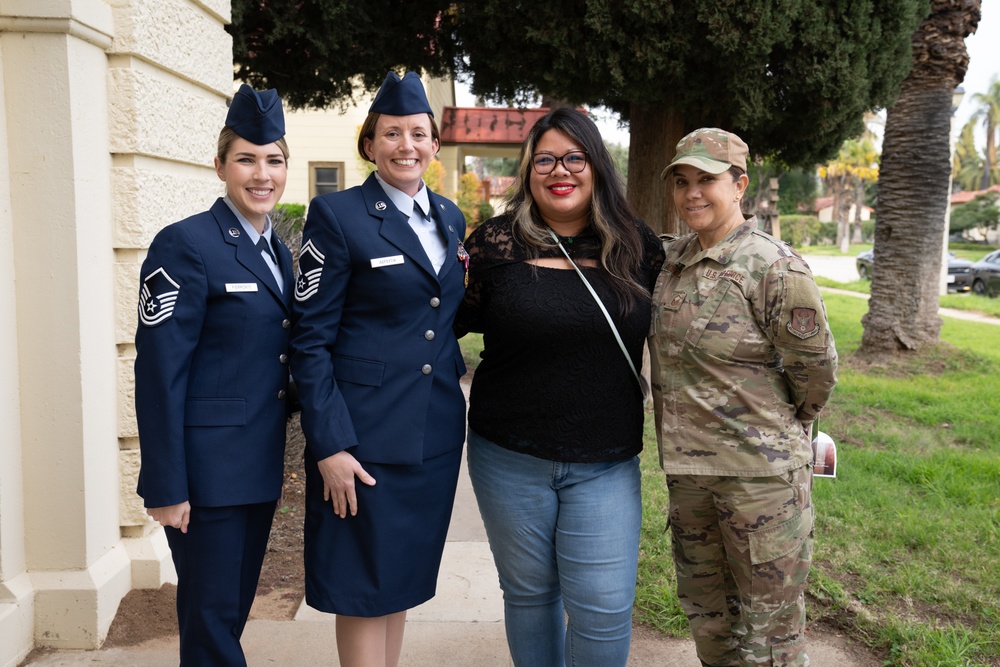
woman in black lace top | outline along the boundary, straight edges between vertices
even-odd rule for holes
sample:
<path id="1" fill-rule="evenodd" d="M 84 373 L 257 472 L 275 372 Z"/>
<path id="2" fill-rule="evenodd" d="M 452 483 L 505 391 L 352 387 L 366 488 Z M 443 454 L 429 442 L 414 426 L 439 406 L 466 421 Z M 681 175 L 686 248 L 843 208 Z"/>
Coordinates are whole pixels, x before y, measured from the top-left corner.
<path id="1" fill-rule="evenodd" d="M 508 200 L 507 214 L 486 221 L 465 242 L 470 255 L 469 287 L 455 324 L 459 337 L 470 331 L 483 332 L 485 348 L 472 385 L 469 416 L 468 453 L 470 474 L 504 591 L 507 638 L 515 666 L 625 665 L 629 651 L 641 512 L 638 454 L 642 450 L 643 397 L 637 375 L 650 319 L 650 293 L 664 255 L 657 237 L 626 203 L 621 182 L 593 121 L 574 109 L 553 109 L 532 128 L 521 149 L 518 182 Z M 622 345 L 573 264 L 591 285 L 614 323 Z"/>

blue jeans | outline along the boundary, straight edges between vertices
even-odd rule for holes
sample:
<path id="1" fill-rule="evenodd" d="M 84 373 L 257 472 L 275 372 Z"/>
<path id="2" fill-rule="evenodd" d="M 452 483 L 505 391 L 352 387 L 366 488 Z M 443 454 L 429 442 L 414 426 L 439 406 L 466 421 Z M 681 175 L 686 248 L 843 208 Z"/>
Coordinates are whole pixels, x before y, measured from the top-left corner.
<path id="1" fill-rule="evenodd" d="M 514 664 L 518 667 L 624 667 L 629 653 L 641 520 L 640 475 L 638 457 L 607 463 L 559 463 L 513 452 L 488 441 L 470 430 L 468 438 L 469 472 L 498 572 L 504 596 L 506 633 Z"/>

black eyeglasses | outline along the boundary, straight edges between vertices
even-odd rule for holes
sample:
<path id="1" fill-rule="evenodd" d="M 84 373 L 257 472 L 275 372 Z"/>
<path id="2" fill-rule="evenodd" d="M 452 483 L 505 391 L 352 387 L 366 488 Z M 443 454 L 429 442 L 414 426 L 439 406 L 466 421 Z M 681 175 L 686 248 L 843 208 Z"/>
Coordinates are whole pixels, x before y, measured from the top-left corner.
<path id="1" fill-rule="evenodd" d="M 558 157 L 550 153 L 537 153 L 532 156 L 532 163 L 534 171 L 541 175 L 547 175 L 553 171 L 557 163 L 561 162 L 564 168 L 571 173 L 580 173 L 586 168 L 588 161 L 588 155 L 587 151 L 574 150 Z"/>

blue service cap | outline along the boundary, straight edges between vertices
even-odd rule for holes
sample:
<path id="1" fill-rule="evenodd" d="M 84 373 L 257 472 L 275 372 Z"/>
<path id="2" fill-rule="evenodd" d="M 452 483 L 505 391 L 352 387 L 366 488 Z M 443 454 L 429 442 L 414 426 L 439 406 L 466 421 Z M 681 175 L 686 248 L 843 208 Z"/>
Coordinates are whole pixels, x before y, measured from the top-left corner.
<path id="1" fill-rule="evenodd" d="M 386 76 L 369 110 L 370 112 L 399 116 L 427 113 L 434 116 L 419 77 L 415 72 L 407 72 L 402 79 L 393 71 L 389 71 Z"/>
<path id="2" fill-rule="evenodd" d="M 267 145 L 279 139 L 285 135 L 284 117 L 281 101 L 275 88 L 259 92 L 243 83 L 231 101 L 225 124 L 241 137 L 257 145 Z"/>

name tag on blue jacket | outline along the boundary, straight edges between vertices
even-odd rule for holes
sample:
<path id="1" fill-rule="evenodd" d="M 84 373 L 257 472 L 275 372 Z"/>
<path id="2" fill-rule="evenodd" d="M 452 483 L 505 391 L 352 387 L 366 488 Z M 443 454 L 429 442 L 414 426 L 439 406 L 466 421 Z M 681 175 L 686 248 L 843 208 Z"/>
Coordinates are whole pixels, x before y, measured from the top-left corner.
<path id="1" fill-rule="evenodd" d="M 255 283 L 226 283 L 225 286 L 227 292 L 258 292 L 258 285 Z"/>
<path id="2" fill-rule="evenodd" d="M 404 262 L 404 255 L 396 255 L 394 256 L 390 256 L 378 258 L 373 258 L 371 261 L 372 268 L 377 268 L 394 265 L 403 264 Z"/>

